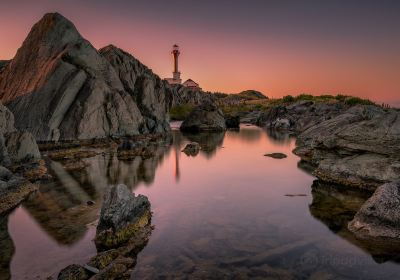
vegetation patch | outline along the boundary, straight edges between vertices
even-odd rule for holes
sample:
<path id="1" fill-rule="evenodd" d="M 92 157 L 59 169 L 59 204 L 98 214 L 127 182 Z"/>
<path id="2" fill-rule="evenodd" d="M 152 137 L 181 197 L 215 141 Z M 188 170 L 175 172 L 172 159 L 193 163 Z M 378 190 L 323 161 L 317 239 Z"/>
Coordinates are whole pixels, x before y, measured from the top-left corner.
<path id="1" fill-rule="evenodd" d="M 178 121 L 186 119 L 192 110 L 193 110 L 194 106 L 190 104 L 182 104 L 184 105 L 179 105 L 175 106 L 170 109 L 170 119 L 176 121 Z"/>

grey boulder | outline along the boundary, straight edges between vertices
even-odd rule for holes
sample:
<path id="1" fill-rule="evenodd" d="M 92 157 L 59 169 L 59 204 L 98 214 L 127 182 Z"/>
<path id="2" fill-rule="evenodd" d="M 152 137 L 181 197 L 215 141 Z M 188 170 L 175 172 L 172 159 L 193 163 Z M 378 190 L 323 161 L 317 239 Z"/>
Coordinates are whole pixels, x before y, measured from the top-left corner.
<path id="1" fill-rule="evenodd" d="M 117 247 L 127 242 L 140 229 L 150 224 L 151 216 L 150 208 L 151 206 L 146 196 L 140 195 L 136 196 L 129 191 L 126 185 L 119 184 L 115 186 L 111 186 L 104 195 L 104 201 L 101 209 L 100 218 L 97 228 L 95 242 L 97 247 L 102 250 Z"/>
<path id="2" fill-rule="evenodd" d="M 378 187 L 374 193 L 363 205 L 357 213 L 352 221 L 348 225 L 348 229 L 354 233 L 358 237 L 363 239 L 386 238 L 400 238 L 400 181 L 393 182 L 384 184 Z"/>
<path id="3" fill-rule="evenodd" d="M 224 116 L 221 110 L 214 103 L 210 102 L 206 102 L 196 107 L 182 123 L 179 130 L 186 132 L 191 132 L 195 133 L 200 132 L 220 132 L 226 130 L 226 125 Z"/>

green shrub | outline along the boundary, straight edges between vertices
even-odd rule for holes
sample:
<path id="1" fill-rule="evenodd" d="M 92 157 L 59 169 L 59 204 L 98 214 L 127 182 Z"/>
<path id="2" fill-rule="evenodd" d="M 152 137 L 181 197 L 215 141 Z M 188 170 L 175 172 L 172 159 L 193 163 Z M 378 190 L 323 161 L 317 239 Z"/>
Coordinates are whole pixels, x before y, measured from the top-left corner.
<path id="1" fill-rule="evenodd" d="M 318 96 L 322 99 L 326 100 L 327 99 L 335 99 L 335 97 L 331 95 L 327 94 L 322 95 Z"/>
<path id="2" fill-rule="evenodd" d="M 376 104 L 368 99 L 364 99 L 357 97 L 349 97 L 345 99 L 344 103 L 351 106 L 358 105 L 376 105 Z"/>
<path id="3" fill-rule="evenodd" d="M 194 106 L 190 104 L 182 104 L 184 105 L 179 105 L 175 106 L 170 109 L 170 116 L 171 120 L 182 120 L 186 119 L 192 110 L 193 110 Z"/>
<path id="4" fill-rule="evenodd" d="M 313 100 L 314 98 L 314 96 L 309 94 L 301 94 L 295 98 L 297 99 L 295 100 Z"/>
<path id="5" fill-rule="evenodd" d="M 287 95 L 283 97 L 282 100 L 282 101 L 286 103 L 292 102 L 296 99 L 294 97 L 290 95 Z"/>
<path id="6" fill-rule="evenodd" d="M 337 95 L 336 95 L 335 99 L 339 101 L 344 101 L 348 96 L 340 94 L 339 94 Z"/>

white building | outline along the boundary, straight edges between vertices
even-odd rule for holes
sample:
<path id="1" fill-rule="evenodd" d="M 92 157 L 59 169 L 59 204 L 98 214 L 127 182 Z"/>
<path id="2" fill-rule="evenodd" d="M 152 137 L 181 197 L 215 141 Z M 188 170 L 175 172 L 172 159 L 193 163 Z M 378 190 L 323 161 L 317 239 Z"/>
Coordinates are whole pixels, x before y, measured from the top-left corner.
<path id="1" fill-rule="evenodd" d="M 165 80 L 171 85 L 183 84 L 182 85 L 189 88 L 201 90 L 198 83 L 197 83 L 190 79 L 187 80 L 182 84 L 182 81 L 180 75 L 181 74 L 178 67 L 178 62 L 180 53 L 179 46 L 175 44 L 172 49 L 171 53 L 173 56 L 174 64 L 173 77 L 171 78 L 166 78 Z"/>
<path id="2" fill-rule="evenodd" d="M 191 79 L 186 80 L 183 84 L 183 86 L 194 89 L 202 90 L 201 89 L 198 83 L 197 83 Z"/>

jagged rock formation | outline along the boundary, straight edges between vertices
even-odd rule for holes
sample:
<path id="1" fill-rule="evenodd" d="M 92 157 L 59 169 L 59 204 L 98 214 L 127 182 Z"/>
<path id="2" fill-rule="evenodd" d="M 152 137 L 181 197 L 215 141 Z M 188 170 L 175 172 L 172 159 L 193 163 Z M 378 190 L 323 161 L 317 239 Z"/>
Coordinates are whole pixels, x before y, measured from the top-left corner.
<path id="1" fill-rule="evenodd" d="M 172 104 L 170 105 L 174 106 L 186 104 L 193 105 L 200 105 L 205 102 L 215 102 L 217 98 L 214 94 L 205 92 L 201 90 L 197 89 L 193 89 L 186 87 L 182 85 L 173 85 L 172 87 L 171 85 L 172 95 Z"/>
<path id="2" fill-rule="evenodd" d="M 352 221 L 348 225 L 349 230 L 356 234 L 356 236 L 363 239 L 374 238 L 400 238 L 400 214 L 399 210 L 400 206 L 400 181 L 389 183 L 379 186 L 372 196 L 366 201 L 357 213 Z"/>
<path id="3" fill-rule="evenodd" d="M 359 105 L 351 108 L 336 117 L 323 121 L 300 134 L 297 140 L 297 148 L 293 151 L 304 160 L 316 166 L 315 175 L 323 180 L 373 190 L 381 184 L 399 179 L 400 161 L 400 113 L 396 110 L 387 110 L 374 106 Z"/>
<path id="4" fill-rule="evenodd" d="M 99 52 L 81 36 L 73 24 L 60 14 L 54 13 L 46 15 L 35 25 L 11 62 L 3 68 L 0 74 L 0 98 L 15 115 L 16 128 L 29 130 L 40 141 L 101 138 L 112 136 L 126 136 L 150 132 L 163 132 L 168 130 L 167 116 L 170 94 L 161 80 L 133 57 L 112 46 L 106 47 Z"/>
<path id="5" fill-rule="evenodd" d="M 195 108 L 183 122 L 180 127 L 180 130 L 186 132 L 193 132 L 195 133 L 205 131 L 213 132 L 222 131 L 226 130 L 226 125 L 224 116 L 222 112 L 214 103 L 210 102 L 205 102 Z"/>

